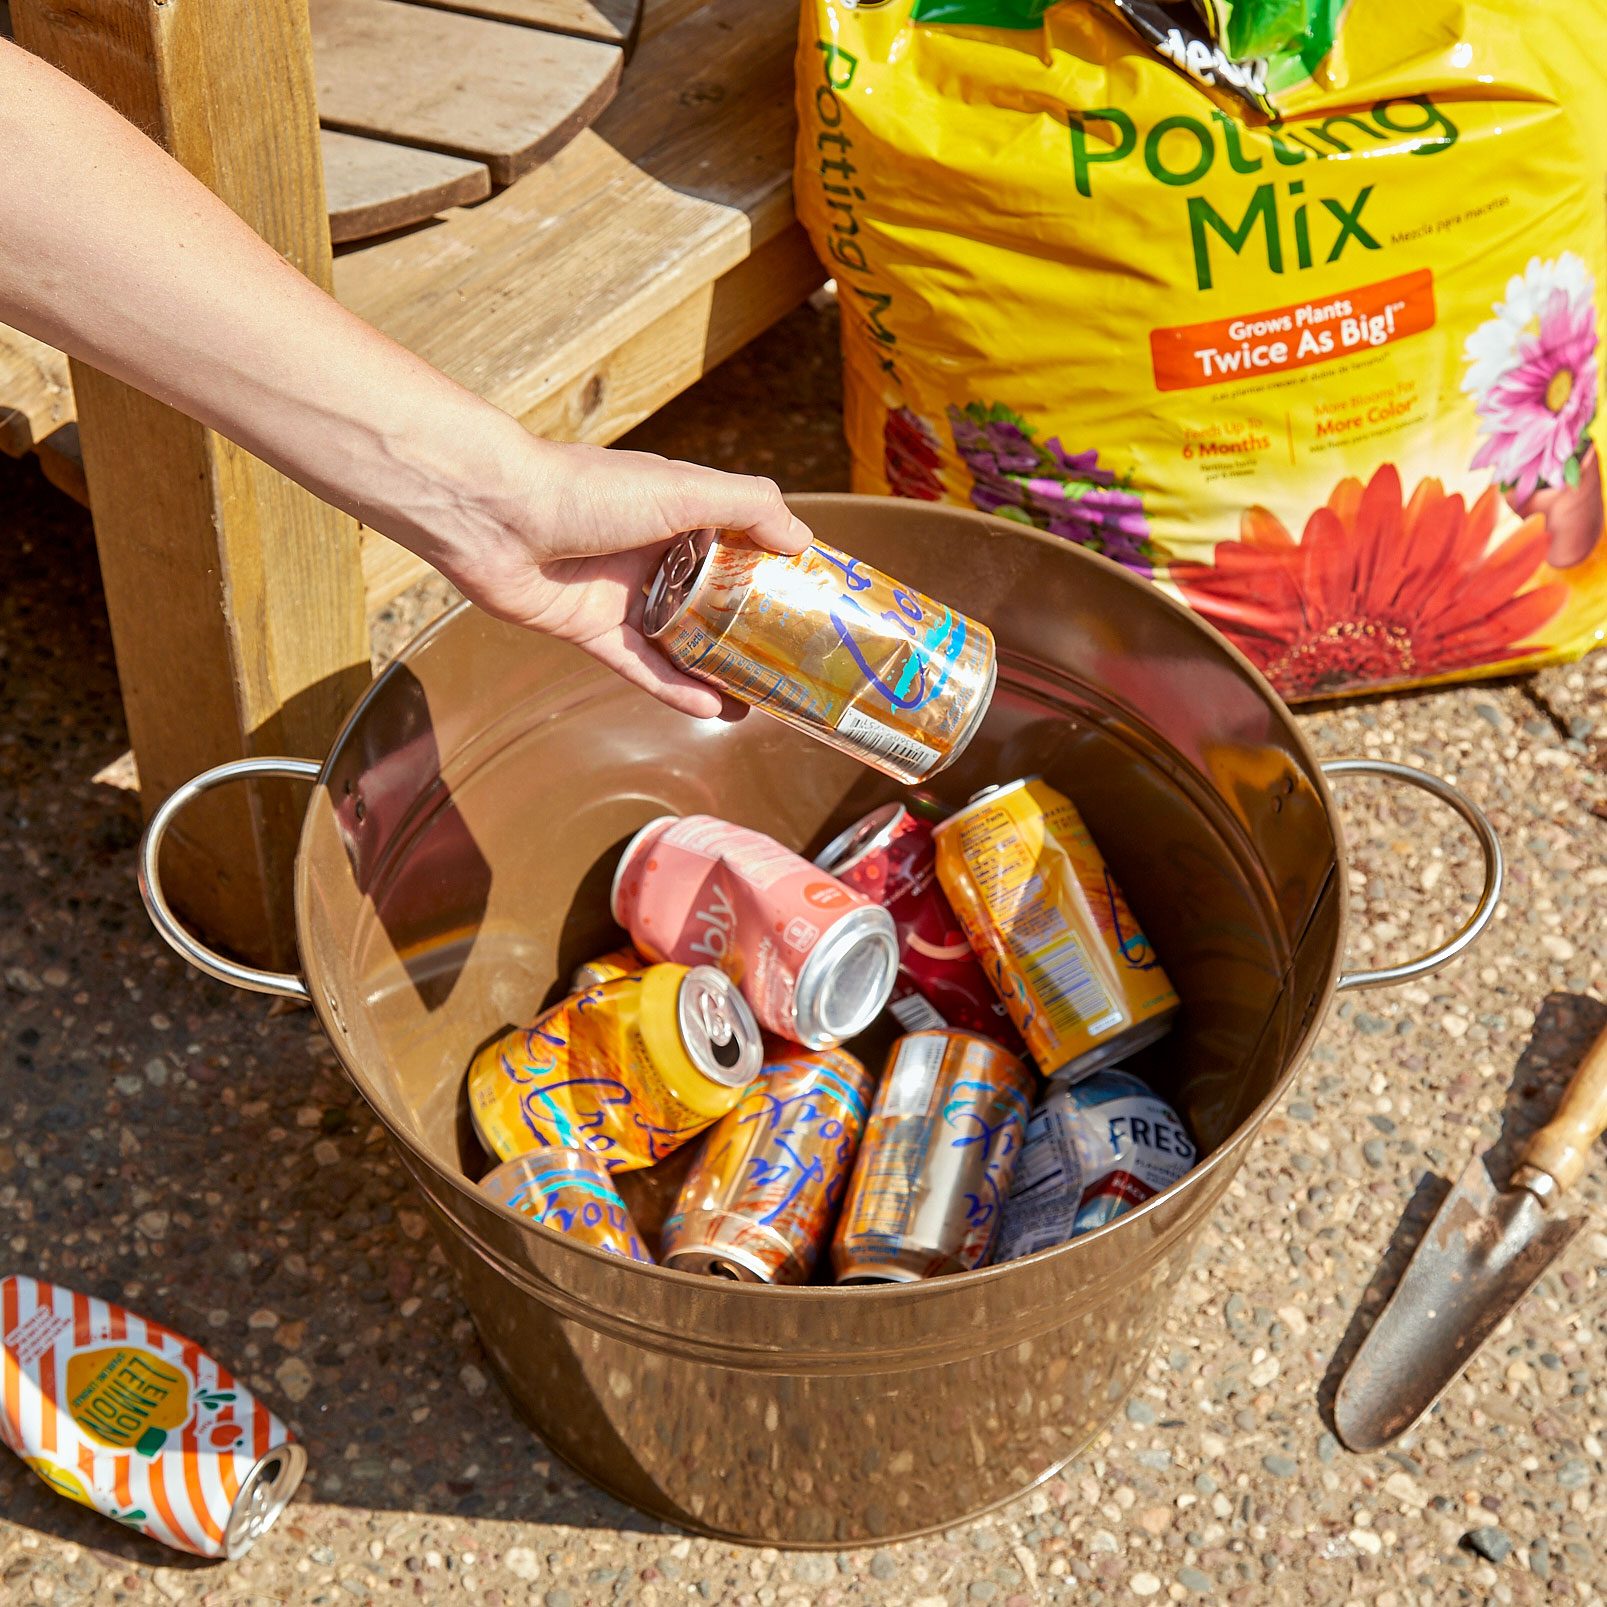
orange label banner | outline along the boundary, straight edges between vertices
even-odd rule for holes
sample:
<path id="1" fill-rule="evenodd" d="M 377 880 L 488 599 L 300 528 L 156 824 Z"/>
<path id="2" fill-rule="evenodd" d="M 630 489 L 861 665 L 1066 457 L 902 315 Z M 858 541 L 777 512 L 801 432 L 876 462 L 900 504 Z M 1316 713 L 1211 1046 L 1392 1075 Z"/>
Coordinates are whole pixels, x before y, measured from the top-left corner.
<path id="1" fill-rule="evenodd" d="M 1423 269 L 1341 293 L 1229 318 L 1152 330 L 1150 336 L 1155 383 L 1163 391 L 1197 388 L 1298 369 L 1383 346 L 1431 328 L 1436 320 L 1432 270 Z"/>

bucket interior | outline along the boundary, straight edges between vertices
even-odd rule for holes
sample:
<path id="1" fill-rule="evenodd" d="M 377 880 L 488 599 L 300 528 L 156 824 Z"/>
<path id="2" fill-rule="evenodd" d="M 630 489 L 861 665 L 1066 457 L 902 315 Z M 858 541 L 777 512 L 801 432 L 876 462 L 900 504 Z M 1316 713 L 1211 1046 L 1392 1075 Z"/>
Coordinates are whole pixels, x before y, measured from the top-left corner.
<path id="1" fill-rule="evenodd" d="M 298 894 L 304 968 L 353 1077 L 418 1162 L 473 1179 L 487 1167 L 468 1121 L 463 1072 L 476 1048 L 560 994 L 574 966 L 622 941 L 607 906 L 618 850 L 638 827 L 660 814 L 706 812 L 755 827 L 810 855 L 847 824 L 903 790 L 859 764 L 756 713 L 737 723 L 697 722 L 669 711 L 574 650 L 461 609 L 415 645 L 379 682 L 337 746 L 302 837 Z M 982 785 L 1037 772 L 1074 800 L 1184 1002 L 1177 1029 L 1129 1062 L 1187 1119 L 1204 1153 L 1227 1144 L 1285 1079 L 1330 987 L 1339 943 L 1338 844 L 1310 758 L 1286 711 L 1221 641 L 1146 585 L 1051 538 L 956 510 L 847 498 L 802 498 L 795 505 L 819 536 L 987 622 L 1000 640 L 1000 682 L 988 720 L 957 765 L 928 784 L 930 795 L 957 807 Z M 874 1062 L 890 1039 L 871 1034 L 859 1046 Z"/>

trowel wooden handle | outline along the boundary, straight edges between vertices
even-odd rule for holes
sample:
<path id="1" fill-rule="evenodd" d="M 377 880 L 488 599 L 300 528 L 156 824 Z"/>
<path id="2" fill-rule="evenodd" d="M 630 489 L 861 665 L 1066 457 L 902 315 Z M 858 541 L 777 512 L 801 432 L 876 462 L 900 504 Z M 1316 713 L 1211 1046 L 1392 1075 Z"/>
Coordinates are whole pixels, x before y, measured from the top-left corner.
<path id="1" fill-rule="evenodd" d="M 1521 1162 L 1551 1175 L 1560 1190 L 1571 1187 L 1586 1169 L 1592 1147 L 1607 1127 L 1607 1028 L 1603 1030 L 1574 1075 L 1553 1118 L 1530 1139 Z"/>

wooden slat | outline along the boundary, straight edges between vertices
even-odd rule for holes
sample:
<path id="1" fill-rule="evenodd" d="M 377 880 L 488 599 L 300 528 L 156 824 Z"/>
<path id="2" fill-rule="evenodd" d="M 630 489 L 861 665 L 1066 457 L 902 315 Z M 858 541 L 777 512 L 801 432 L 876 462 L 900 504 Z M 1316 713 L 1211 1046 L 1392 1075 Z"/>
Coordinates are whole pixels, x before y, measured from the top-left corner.
<path id="1" fill-rule="evenodd" d="M 624 57 L 620 47 L 394 0 L 311 0 L 319 115 L 326 127 L 485 162 L 495 183 L 508 184 L 565 144 L 615 93 Z"/>
<path id="2" fill-rule="evenodd" d="M 616 44 L 623 44 L 629 37 L 640 9 L 639 0 L 412 0 L 416 3 Z"/>
<path id="3" fill-rule="evenodd" d="M 336 291 L 346 303 L 435 364 L 531 425 L 548 421 L 555 399 L 586 383 L 596 364 L 780 235 L 787 234 L 800 277 L 812 260 L 800 236 L 791 233 L 792 59 L 796 10 L 790 0 L 713 0 L 680 23 L 645 41 L 631 69 L 628 92 L 547 165 L 480 206 L 452 214 L 433 228 L 352 252 L 336 262 Z M 686 350 L 665 356 L 665 373 L 690 374 L 706 365 L 695 330 L 682 327 Z M 699 94 L 684 95 L 690 64 L 695 63 Z"/>
<path id="4" fill-rule="evenodd" d="M 484 163 L 325 129 L 321 141 L 332 240 L 337 244 L 362 239 L 421 222 L 449 208 L 479 201 L 491 193 L 491 175 Z"/>
<path id="5" fill-rule="evenodd" d="M 75 416 L 67 360 L 56 350 L 11 327 L 0 324 L 0 451 L 19 457 Z"/>
<path id="6" fill-rule="evenodd" d="M 370 678 L 356 525 L 250 455 L 161 404 L 79 363 L 72 373 L 108 611 L 129 728 L 147 805 L 218 760 L 263 753 L 323 755 L 348 707 Z M 18 41 L 86 84 L 163 144 L 296 266 L 326 285 L 331 264 L 304 0 L 12 0 Z M 248 955 L 287 961 L 295 949 L 287 890 L 302 802 L 287 789 L 235 788 L 209 796 L 184 815 L 166 855 L 168 890 L 214 937 Z"/>

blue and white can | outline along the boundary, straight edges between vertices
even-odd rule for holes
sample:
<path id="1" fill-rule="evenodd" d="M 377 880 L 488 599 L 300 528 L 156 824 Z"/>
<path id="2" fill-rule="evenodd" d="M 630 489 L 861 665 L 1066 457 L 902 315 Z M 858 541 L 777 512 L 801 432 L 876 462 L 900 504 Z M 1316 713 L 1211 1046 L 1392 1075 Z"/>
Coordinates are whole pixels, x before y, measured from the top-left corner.
<path id="1" fill-rule="evenodd" d="M 1026 1141 L 1004 1209 L 993 1261 L 999 1264 L 1052 1248 L 1118 1217 L 1182 1178 L 1196 1164 L 1197 1148 L 1177 1114 L 1138 1077 L 1120 1070 L 1105 1068 L 1070 1086 L 1056 1081 L 1028 1124 Z"/>

